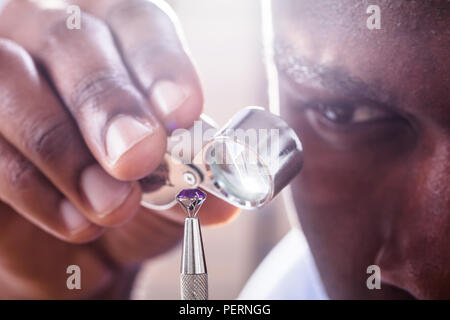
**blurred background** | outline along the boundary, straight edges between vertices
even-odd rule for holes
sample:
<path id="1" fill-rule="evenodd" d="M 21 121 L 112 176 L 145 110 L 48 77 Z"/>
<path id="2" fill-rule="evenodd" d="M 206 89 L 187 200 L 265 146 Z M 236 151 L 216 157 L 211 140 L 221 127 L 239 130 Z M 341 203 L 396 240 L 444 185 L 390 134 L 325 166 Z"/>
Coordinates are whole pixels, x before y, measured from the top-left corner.
<path id="1" fill-rule="evenodd" d="M 268 106 L 267 89 L 264 62 L 261 26 L 260 0 L 231 1 L 227 0 L 171 0 L 167 1 L 175 10 L 179 18 L 203 85 L 205 97 L 205 113 L 213 118 L 219 125 L 223 125 L 236 111 L 245 106 L 252 105 Z M 210 299 L 235 299 L 252 273 L 269 251 L 289 231 L 289 223 L 283 208 L 283 200 L 279 197 L 264 209 L 256 211 L 244 211 L 236 219 L 226 226 L 202 228 L 209 275 Z M 136 299 L 179 299 L 179 273 L 181 250 L 180 246 L 167 253 L 147 262 L 136 279 L 135 287 L 132 297 Z"/>

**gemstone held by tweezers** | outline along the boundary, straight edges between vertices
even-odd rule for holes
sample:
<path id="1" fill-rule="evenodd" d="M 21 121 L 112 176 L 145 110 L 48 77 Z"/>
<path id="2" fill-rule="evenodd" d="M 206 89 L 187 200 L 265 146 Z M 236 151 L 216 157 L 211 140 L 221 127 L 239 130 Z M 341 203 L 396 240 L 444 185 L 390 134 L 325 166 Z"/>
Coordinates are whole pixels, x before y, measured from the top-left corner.
<path id="1" fill-rule="evenodd" d="M 205 193 L 199 189 L 185 189 L 178 193 L 176 197 L 177 202 L 180 204 L 189 217 L 195 217 L 197 214 L 202 204 L 206 198 L 206 193 Z"/>

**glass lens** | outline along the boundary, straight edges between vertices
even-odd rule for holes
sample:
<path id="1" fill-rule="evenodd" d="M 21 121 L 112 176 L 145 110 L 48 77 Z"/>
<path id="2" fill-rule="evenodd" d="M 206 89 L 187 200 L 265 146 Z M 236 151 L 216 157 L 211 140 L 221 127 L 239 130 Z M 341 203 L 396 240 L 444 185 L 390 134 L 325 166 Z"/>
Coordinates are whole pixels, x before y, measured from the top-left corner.
<path id="1" fill-rule="evenodd" d="M 252 202 L 258 202 L 264 200 L 271 192 L 271 180 L 266 168 L 259 160 L 256 154 L 244 146 L 232 140 L 215 141 L 207 150 L 205 156 L 206 163 L 208 164 L 213 175 L 215 183 L 221 188 L 223 192 L 241 200 Z"/>

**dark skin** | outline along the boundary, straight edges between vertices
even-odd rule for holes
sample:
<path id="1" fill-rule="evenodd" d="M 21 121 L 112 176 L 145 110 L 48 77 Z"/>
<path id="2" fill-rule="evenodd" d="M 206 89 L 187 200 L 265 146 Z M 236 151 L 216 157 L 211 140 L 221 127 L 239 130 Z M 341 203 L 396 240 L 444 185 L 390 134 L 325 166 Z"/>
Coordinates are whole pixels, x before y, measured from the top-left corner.
<path id="1" fill-rule="evenodd" d="M 397 298 L 446 299 L 450 298 L 450 135 L 450 36 L 449 30 L 450 6 L 445 0 L 430 3 L 399 1 L 390 6 L 381 4 L 381 30 L 367 30 L 366 25 L 366 7 L 377 2 L 306 1 L 275 2 L 274 16 L 277 42 L 277 62 L 280 73 L 282 114 L 297 131 L 304 146 L 305 166 L 292 185 L 300 220 L 329 297 L 339 299 L 386 299 Z M 374 264 L 381 268 L 381 290 L 367 290 L 367 267 Z"/>
<path id="2" fill-rule="evenodd" d="M 74 1 L 84 10 L 83 30 L 71 33 L 65 27 L 66 11 L 58 8 L 50 10 L 31 1 L 12 0 L 0 17 L 0 37 L 10 40 L 0 40 L 0 226 L 0 298 L 125 298 L 141 262 L 171 248 L 179 241 L 182 230 L 182 213 L 175 211 L 155 213 L 140 207 L 141 187 L 136 181 L 158 167 L 165 149 L 166 136 L 174 125 L 188 128 L 201 112 L 203 100 L 198 77 L 171 21 L 160 9 L 145 1 L 118 0 Z M 330 298 L 450 298 L 450 256 L 449 127 L 450 49 L 448 29 L 448 4 L 438 1 L 426 6 L 416 2 L 402 1 L 382 10 L 382 30 L 370 31 L 365 27 L 367 2 L 360 2 L 304 1 L 277 1 L 274 12 L 283 115 L 297 131 L 304 145 L 305 166 L 292 185 L 301 222 Z M 117 115 L 134 117 L 151 126 L 153 131 L 112 161 L 108 146 L 108 128 Z M 168 78 L 190 92 L 178 108 L 167 114 L 154 97 L 156 82 Z M 202 210 L 202 220 L 210 224 L 223 223 L 235 215 L 236 210 L 210 197 Z M 83 277 L 82 291 L 67 291 L 65 270 L 70 263 L 80 265 Z M 366 268 L 373 264 L 381 266 L 382 290 L 368 290 Z M 112 206 L 102 208 L 104 195 L 114 189 Z M 85 192 L 84 175 L 90 175 L 87 186 L 100 185 L 100 191 Z"/>
<path id="3" fill-rule="evenodd" d="M 65 3 L 48 8 L 49 1 L 12 0 L 0 16 L 0 291 L 0 299 L 19 299 L 128 298 L 135 274 L 142 262 L 174 247 L 182 237 L 184 214 L 177 207 L 160 213 L 140 207 L 142 189 L 137 180 L 151 173 L 160 163 L 165 152 L 167 135 L 175 127 L 190 127 L 200 114 L 203 106 L 202 90 L 195 70 L 168 13 L 148 1 L 128 0 L 71 1 L 83 9 L 80 31 L 66 28 L 67 11 Z M 223 223 L 237 213 L 236 209 L 210 196 L 203 209 L 215 213 L 201 218 L 205 224 Z M 76 264 L 81 268 L 81 290 L 67 290 L 67 266 Z"/>

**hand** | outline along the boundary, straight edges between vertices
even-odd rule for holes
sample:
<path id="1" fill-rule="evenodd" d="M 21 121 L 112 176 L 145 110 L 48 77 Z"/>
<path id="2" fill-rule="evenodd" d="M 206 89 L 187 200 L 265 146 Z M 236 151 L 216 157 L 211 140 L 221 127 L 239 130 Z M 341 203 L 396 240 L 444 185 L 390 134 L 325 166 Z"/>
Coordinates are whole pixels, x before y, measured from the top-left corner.
<path id="1" fill-rule="evenodd" d="M 0 16 L 0 37 L 11 39 L 0 41 L 0 232 L 0 298 L 25 298 L 122 297 L 127 294 L 137 267 L 143 260 L 165 251 L 178 242 L 182 232 L 182 224 L 166 217 L 182 214 L 175 208 L 166 213 L 153 213 L 140 207 L 141 191 L 138 179 L 147 175 L 159 165 L 166 148 L 166 132 L 176 127 L 189 127 L 200 115 L 203 102 L 201 87 L 195 70 L 174 26 L 172 15 L 154 4 L 144 0 L 72 1 L 83 9 L 80 31 L 66 28 L 66 5 L 54 9 L 46 8 L 47 1 L 11 1 Z M 202 211 L 203 221 L 209 223 L 224 222 L 237 212 L 234 208 L 210 197 Z M 82 289 L 70 291 L 66 286 L 66 267 L 73 264 L 80 266 L 82 273 Z M 207 216 L 208 207 L 215 212 L 213 216 Z"/>

